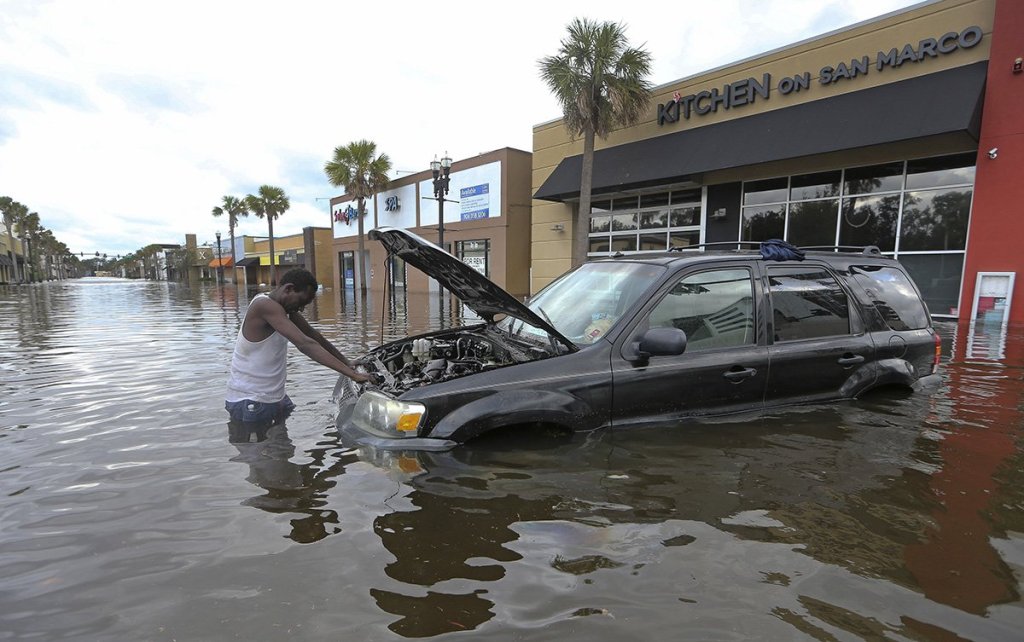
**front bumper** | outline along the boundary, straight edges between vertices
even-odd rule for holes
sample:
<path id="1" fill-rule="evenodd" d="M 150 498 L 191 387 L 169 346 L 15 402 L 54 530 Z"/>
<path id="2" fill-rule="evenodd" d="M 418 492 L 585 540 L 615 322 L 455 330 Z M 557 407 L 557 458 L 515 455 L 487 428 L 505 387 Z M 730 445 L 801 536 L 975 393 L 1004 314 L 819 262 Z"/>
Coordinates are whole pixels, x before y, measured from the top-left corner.
<path id="1" fill-rule="evenodd" d="M 338 423 L 338 431 L 344 443 L 359 446 L 368 446 L 378 450 L 399 451 L 423 451 L 438 452 L 450 450 L 459 443 L 450 440 L 426 438 L 399 438 L 393 439 L 380 437 L 366 433 L 350 423 Z"/>

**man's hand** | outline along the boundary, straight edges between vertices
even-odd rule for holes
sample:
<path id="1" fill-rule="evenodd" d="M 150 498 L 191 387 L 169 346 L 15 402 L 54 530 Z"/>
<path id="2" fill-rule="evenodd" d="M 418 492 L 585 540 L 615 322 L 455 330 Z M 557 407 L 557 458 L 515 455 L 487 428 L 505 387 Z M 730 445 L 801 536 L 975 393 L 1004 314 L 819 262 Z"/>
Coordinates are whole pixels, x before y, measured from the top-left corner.
<path id="1" fill-rule="evenodd" d="M 350 378 L 357 383 L 368 383 L 375 386 L 379 386 L 383 381 L 383 377 L 375 373 L 365 373 L 357 372 Z"/>

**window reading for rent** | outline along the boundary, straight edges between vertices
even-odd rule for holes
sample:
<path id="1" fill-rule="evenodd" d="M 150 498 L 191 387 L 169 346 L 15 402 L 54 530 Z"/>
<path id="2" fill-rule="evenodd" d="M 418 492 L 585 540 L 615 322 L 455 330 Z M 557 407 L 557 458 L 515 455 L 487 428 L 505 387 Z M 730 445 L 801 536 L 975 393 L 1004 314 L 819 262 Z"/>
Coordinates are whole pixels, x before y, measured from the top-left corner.
<path id="1" fill-rule="evenodd" d="M 780 342 L 850 334 L 850 314 L 847 296 L 833 276 L 822 268 L 813 266 L 790 267 L 786 266 L 768 266 L 768 275 L 773 314 L 774 340 Z"/>

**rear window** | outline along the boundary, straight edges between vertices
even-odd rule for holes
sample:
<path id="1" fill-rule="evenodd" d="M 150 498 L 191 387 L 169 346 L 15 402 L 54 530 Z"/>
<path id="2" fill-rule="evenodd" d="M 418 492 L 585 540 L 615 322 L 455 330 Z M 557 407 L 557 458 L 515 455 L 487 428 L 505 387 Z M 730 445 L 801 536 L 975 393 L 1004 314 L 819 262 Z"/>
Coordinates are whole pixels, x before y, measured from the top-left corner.
<path id="1" fill-rule="evenodd" d="M 857 266 L 852 269 L 855 279 L 864 290 L 889 327 L 897 331 L 923 329 L 929 326 L 929 317 L 925 307 L 908 276 L 899 269 L 892 267 L 866 266 Z"/>
<path id="2" fill-rule="evenodd" d="M 773 312 L 774 341 L 781 342 L 844 335 L 849 334 L 851 329 L 849 307 L 847 296 L 834 277 L 824 269 L 816 266 L 782 267 L 769 266 L 768 271 L 769 283 Z"/>

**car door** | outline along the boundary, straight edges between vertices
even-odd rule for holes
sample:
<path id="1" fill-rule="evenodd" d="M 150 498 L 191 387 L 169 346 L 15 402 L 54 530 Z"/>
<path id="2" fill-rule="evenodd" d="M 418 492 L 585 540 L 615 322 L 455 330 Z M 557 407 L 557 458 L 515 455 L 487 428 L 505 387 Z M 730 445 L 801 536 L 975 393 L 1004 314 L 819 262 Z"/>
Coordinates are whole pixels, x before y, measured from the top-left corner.
<path id="1" fill-rule="evenodd" d="M 768 356 L 758 303 L 763 298 L 754 261 L 731 261 L 687 268 L 665 284 L 637 316 L 631 327 L 619 337 L 611 354 L 613 386 L 612 424 L 619 426 L 645 422 L 669 422 L 688 417 L 760 409 L 767 380 Z M 638 357 L 638 341 L 650 328 L 677 327 L 687 334 L 687 347 L 681 355 L 651 356 L 646 362 Z"/>
<path id="2" fill-rule="evenodd" d="M 833 273 L 824 265 L 808 261 L 797 264 L 766 265 L 765 269 L 770 311 L 770 363 L 766 399 L 768 405 L 809 402 L 852 396 L 871 383 L 875 374 L 871 364 L 874 358 L 874 345 L 846 291 Z"/>

